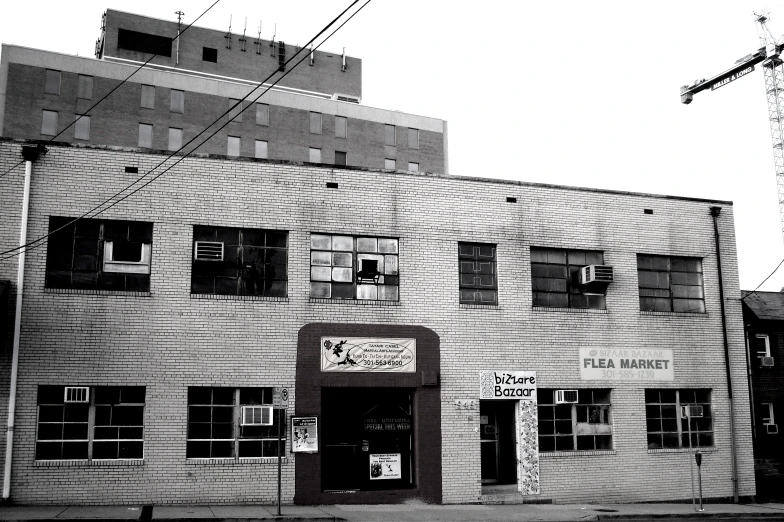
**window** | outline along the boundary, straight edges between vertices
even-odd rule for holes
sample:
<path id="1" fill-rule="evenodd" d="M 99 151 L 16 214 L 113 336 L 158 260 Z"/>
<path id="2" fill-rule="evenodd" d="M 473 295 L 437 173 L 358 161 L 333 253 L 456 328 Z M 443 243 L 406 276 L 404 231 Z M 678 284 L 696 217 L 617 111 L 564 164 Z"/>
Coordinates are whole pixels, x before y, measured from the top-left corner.
<path id="1" fill-rule="evenodd" d="M 318 298 L 397 301 L 399 281 L 398 268 L 398 238 L 360 237 L 340 235 L 311 234 L 311 274 L 310 297 Z"/>
<path id="2" fill-rule="evenodd" d="M 54 136 L 57 134 L 58 120 L 58 112 L 54 111 L 42 110 L 42 116 L 41 135 L 47 135 Z"/>
<path id="3" fill-rule="evenodd" d="M 408 148 L 419 149 L 419 129 L 409 128 L 408 131 Z"/>
<path id="4" fill-rule="evenodd" d="M 261 457 L 276 458 L 279 452 L 277 437 L 280 423 L 285 417 L 285 409 L 271 409 L 273 425 L 245 424 L 241 421 L 242 406 L 272 406 L 272 388 L 226 388 L 188 387 L 188 418 L 186 458 L 221 458 L 226 459 L 257 458 Z M 285 443 L 286 439 L 285 434 L 282 440 L 281 454 L 285 455 Z"/>
<path id="5" fill-rule="evenodd" d="M 90 117 L 83 115 L 76 115 L 76 120 L 74 126 L 74 138 L 78 140 L 90 140 Z"/>
<path id="6" fill-rule="evenodd" d="M 61 78 L 61 72 L 59 71 L 47 69 L 45 79 L 45 94 L 51 94 L 58 95 L 60 94 Z"/>
<path id="7" fill-rule="evenodd" d="M 691 447 L 698 447 L 713 446 L 713 432 L 710 390 L 698 389 L 666 390 L 652 389 L 646 389 L 645 393 L 646 403 L 648 449 L 669 448 L 689 448 L 689 428 L 691 431 Z M 683 411 L 683 406 L 702 406 L 702 417 L 695 417 L 687 418 Z"/>
<path id="8" fill-rule="evenodd" d="M 184 113 L 184 91 L 172 89 L 170 96 L 170 112 L 179 113 Z"/>
<path id="9" fill-rule="evenodd" d="M 409 162 L 408 165 L 408 171 L 411 172 L 419 172 L 419 163 L 413 162 Z"/>
<path id="10" fill-rule="evenodd" d="M 762 421 L 763 430 L 762 435 L 773 435 L 778 434 L 778 428 L 775 421 L 774 412 L 774 402 L 763 403 L 762 402 L 759 414 Z"/>
<path id="11" fill-rule="evenodd" d="M 218 52 L 216 48 L 203 47 L 203 53 L 202 60 L 208 62 L 217 63 L 217 54 Z"/>
<path id="12" fill-rule="evenodd" d="M 72 218 L 52 216 L 49 220 L 49 230 L 52 234 L 48 239 L 47 257 L 46 288 L 95 289 L 125 291 L 149 291 L 152 233 L 153 223 L 94 219 L 82 219 L 70 224 Z M 53 232 L 62 227 L 61 231 Z"/>
<path id="13" fill-rule="evenodd" d="M 230 121 L 235 122 L 242 122 L 242 104 L 241 100 L 237 99 L 233 99 L 229 98 L 229 117 Z M 236 104 L 236 107 L 233 106 Z"/>
<path id="14" fill-rule="evenodd" d="M 268 142 L 261 140 L 255 140 L 255 158 L 266 159 L 268 158 Z"/>
<path id="15" fill-rule="evenodd" d="M 335 116 L 335 136 L 338 138 L 347 138 L 347 117 Z"/>
<path id="16" fill-rule="evenodd" d="M 93 87 L 93 77 L 85 75 L 78 75 L 78 81 L 77 98 L 81 99 L 85 99 L 89 100 L 92 99 Z"/>
<path id="17" fill-rule="evenodd" d="M 396 128 L 394 125 L 390 125 L 386 124 L 385 127 L 385 145 L 390 146 L 396 146 Z"/>
<path id="18" fill-rule="evenodd" d="M 396 170 L 396 160 L 387 158 L 385 159 L 384 168 L 387 170 Z"/>
<path id="19" fill-rule="evenodd" d="M 155 109 L 155 87 L 150 85 L 141 85 L 141 108 Z"/>
<path id="20" fill-rule="evenodd" d="M 167 37 L 160 36 L 139 32 L 123 29 L 118 29 L 118 48 L 133 51 L 163 56 L 167 57 L 171 57 L 171 49 L 172 39 Z"/>
<path id="21" fill-rule="evenodd" d="M 603 265 L 603 253 L 594 251 L 554 249 L 531 247 L 531 271 L 533 298 L 533 307 L 547 307 L 592 309 L 606 309 L 606 288 L 588 288 L 579 284 L 579 269 L 588 265 Z"/>
<path id="22" fill-rule="evenodd" d="M 538 404 L 539 450 L 543 452 L 554 451 L 595 450 L 612 450 L 611 389 L 581 389 L 577 391 L 577 404 L 556 404 L 554 389 L 539 389 L 537 392 Z"/>
<path id="23" fill-rule="evenodd" d="M 139 123 L 139 133 L 138 146 L 146 148 L 152 148 L 153 134 L 153 125 L 149 124 Z"/>
<path id="24" fill-rule="evenodd" d="M 194 226 L 194 246 L 191 290 L 191 294 L 247 295 L 283 297 L 287 296 L 287 232 L 275 230 L 227 228 L 200 226 Z"/>
<path id="25" fill-rule="evenodd" d="M 752 339 L 753 345 L 756 352 L 756 357 L 761 360 L 764 357 L 771 357 L 770 340 L 768 334 L 756 334 Z"/>
<path id="26" fill-rule="evenodd" d="M 460 242 L 458 246 L 459 268 L 459 281 L 460 303 L 467 304 L 486 304 L 497 305 L 496 247 L 494 244 L 464 243 Z"/>
<path id="27" fill-rule="evenodd" d="M 78 400 L 84 402 L 72 402 L 66 399 L 66 386 L 38 386 L 38 415 L 35 460 L 99 460 L 144 459 L 144 422 L 145 388 L 134 386 L 117 386 L 85 387 Z"/>
<path id="28" fill-rule="evenodd" d="M 638 270 L 638 280 L 640 296 L 640 310 L 647 311 L 705 313 L 705 307 L 703 289 L 702 262 L 700 258 L 637 254 Z"/>
<path id="29" fill-rule="evenodd" d="M 343 166 L 347 165 L 347 153 L 345 152 L 339 151 L 335 151 L 335 165 L 339 165 Z"/>
<path id="30" fill-rule="evenodd" d="M 307 160 L 311 163 L 321 163 L 321 149 L 315 148 L 309 148 L 309 160 Z"/>
<path id="31" fill-rule="evenodd" d="M 168 150 L 173 151 L 179 150 L 182 146 L 182 129 L 176 128 L 169 128 Z"/>
<path id="32" fill-rule="evenodd" d="M 229 136 L 227 140 L 227 156 L 240 156 L 240 137 Z"/>
<path id="33" fill-rule="evenodd" d="M 256 125 L 269 126 L 269 105 L 260 103 L 256 103 Z"/>
<path id="34" fill-rule="evenodd" d="M 310 112 L 310 133 L 315 134 L 322 134 L 322 114 L 315 112 Z"/>

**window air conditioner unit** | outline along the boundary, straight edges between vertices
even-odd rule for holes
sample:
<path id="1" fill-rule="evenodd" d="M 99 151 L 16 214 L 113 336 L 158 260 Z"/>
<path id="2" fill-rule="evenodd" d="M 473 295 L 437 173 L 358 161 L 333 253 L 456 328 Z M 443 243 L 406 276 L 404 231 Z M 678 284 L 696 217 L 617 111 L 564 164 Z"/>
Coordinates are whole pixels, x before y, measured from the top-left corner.
<path id="1" fill-rule="evenodd" d="M 66 386 L 64 393 L 64 403 L 89 403 L 89 387 L 72 387 Z"/>
<path id="2" fill-rule="evenodd" d="M 760 363 L 762 367 L 773 367 L 774 365 L 774 358 L 769 356 L 763 356 L 765 357 L 761 357 Z"/>
<path id="3" fill-rule="evenodd" d="M 585 285 L 593 283 L 604 283 L 608 284 L 613 282 L 613 269 L 611 266 L 603 265 L 588 265 L 580 269 L 580 284 Z"/>
<path id="4" fill-rule="evenodd" d="M 682 418 L 699 418 L 703 417 L 703 406 L 699 405 L 690 405 L 686 406 L 682 406 Z"/>
<path id="5" fill-rule="evenodd" d="M 224 257 L 224 243 L 222 242 L 196 241 L 194 251 L 194 260 L 205 261 L 223 261 Z"/>
<path id="6" fill-rule="evenodd" d="M 147 243 L 137 244 L 139 247 L 138 251 L 132 250 L 123 244 L 122 254 L 118 253 L 113 241 L 104 241 L 104 248 L 103 271 L 109 273 L 144 274 L 150 274 L 151 244 Z"/>
<path id="7" fill-rule="evenodd" d="M 578 402 L 578 390 L 555 390 L 555 404 L 573 404 Z"/>
<path id="8" fill-rule="evenodd" d="M 273 406 L 242 406 L 242 412 L 241 424 L 244 426 L 273 426 Z"/>
<path id="9" fill-rule="evenodd" d="M 361 100 L 360 98 L 355 96 L 337 93 L 335 93 L 332 97 L 333 101 L 334 100 L 359 104 Z"/>
<path id="10" fill-rule="evenodd" d="M 778 434 L 778 429 L 777 424 L 766 424 L 766 430 L 767 434 Z"/>

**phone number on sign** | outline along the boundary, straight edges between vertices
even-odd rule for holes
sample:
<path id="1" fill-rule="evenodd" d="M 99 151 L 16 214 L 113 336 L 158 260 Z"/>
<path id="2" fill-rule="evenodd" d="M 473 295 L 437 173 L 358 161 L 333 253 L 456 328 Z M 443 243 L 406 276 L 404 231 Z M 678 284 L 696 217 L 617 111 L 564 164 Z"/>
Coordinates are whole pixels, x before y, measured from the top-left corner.
<path id="1" fill-rule="evenodd" d="M 366 366 L 403 366 L 403 360 L 384 360 L 386 359 L 378 360 L 373 360 L 363 359 L 362 364 Z"/>
<path id="2" fill-rule="evenodd" d="M 617 378 L 633 378 L 642 379 L 655 377 L 655 372 L 651 370 L 602 370 L 601 373 L 602 378 L 610 379 Z"/>

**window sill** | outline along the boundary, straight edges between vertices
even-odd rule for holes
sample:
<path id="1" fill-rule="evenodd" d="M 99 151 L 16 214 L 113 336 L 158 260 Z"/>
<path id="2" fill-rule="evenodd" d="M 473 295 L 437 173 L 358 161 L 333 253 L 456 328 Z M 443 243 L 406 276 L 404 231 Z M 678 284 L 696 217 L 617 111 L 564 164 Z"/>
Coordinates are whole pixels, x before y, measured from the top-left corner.
<path id="1" fill-rule="evenodd" d="M 498 304 L 477 304 L 459 303 L 459 307 L 462 309 L 477 309 L 496 310 L 501 308 Z"/>
<path id="2" fill-rule="evenodd" d="M 309 300 L 310 303 L 319 303 L 344 304 L 355 305 L 378 306 L 400 306 L 400 301 L 367 300 L 349 299 L 316 298 L 310 297 Z"/>
<path id="3" fill-rule="evenodd" d="M 89 289 L 50 288 L 44 287 L 44 293 L 55 294 L 87 295 L 118 296 L 141 297 L 151 297 L 151 291 L 131 291 L 111 290 Z"/>
<path id="4" fill-rule="evenodd" d="M 245 295 L 212 294 L 190 294 L 190 299 L 205 300 L 218 300 L 241 301 L 260 301 L 283 302 L 288 302 L 288 297 L 267 296 Z"/>
<path id="5" fill-rule="evenodd" d="M 124 459 L 110 460 L 96 459 L 94 460 L 38 460 L 34 461 L 34 467 L 105 467 L 128 466 L 144 466 L 144 459 Z"/>
<path id="6" fill-rule="evenodd" d="M 592 456 L 615 455 L 617 451 L 613 450 L 577 450 L 575 451 L 566 451 L 544 452 L 539 453 L 540 458 L 562 458 L 585 457 Z"/>
<path id="7" fill-rule="evenodd" d="M 648 449 L 646 453 L 651 454 L 676 453 L 687 453 L 698 450 L 702 453 L 712 453 L 718 450 L 714 447 L 696 447 L 691 450 L 688 448 L 668 448 Z"/>
<path id="8" fill-rule="evenodd" d="M 572 308 L 547 307 L 537 306 L 533 306 L 532 308 L 534 312 L 557 312 L 578 313 L 601 314 L 608 314 L 608 309 Z"/>
<path id="9" fill-rule="evenodd" d="M 674 312 L 652 311 L 647 311 L 641 310 L 639 315 L 656 316 L 664 316 L 687 317 L 707 317 L 707 312 Z"/>
<path id="10" fill-rule="evenodd" d="M 263 464 L 277 464 L 278 458 L 276 457 L 260 457 L 256 458 L 250 457 L 252 458 L 186 458 L 186 464 L 189 465 L 225 466 L 237 466 Z M 288 463 L 288 457 L 283 457 L 282 464 Z"/>

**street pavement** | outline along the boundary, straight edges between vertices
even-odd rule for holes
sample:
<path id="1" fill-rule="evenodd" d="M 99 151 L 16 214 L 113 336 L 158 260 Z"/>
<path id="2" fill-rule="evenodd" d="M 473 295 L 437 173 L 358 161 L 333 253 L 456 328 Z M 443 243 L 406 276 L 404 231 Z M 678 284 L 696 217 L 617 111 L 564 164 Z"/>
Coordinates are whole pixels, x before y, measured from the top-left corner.
<path id="1" fill-rule="evenodd" d="M 403 504 L 385 505 L 281 506 L 281 517 L 277 517 L 277 506 L 245 505 L 157 506 L 150 510 L 137 506 L 0 506 L 0 521 L 63 521 L 86 520 L 91 522 L 108 521 L 146 522 L 153 520 L 164 522 L 249 522 L 260 520 L 373 522 L 443 522 L 484 521 L 513 522 L 542 521 L 586 521 L 609 520 L 617 522 L 632 520 L 639 522 L 647 520 L 747 520 L 784 521 L 784 504 L 707 504 L 703 513 L 696 513 L 691 504 L 537 504 L 511 505 L 432 505 L 420 502 L 409 502 Z"/>

